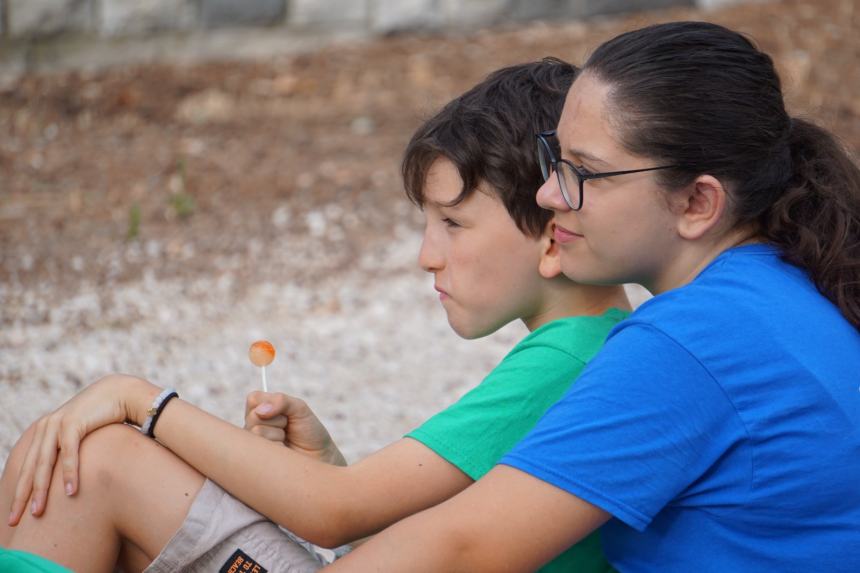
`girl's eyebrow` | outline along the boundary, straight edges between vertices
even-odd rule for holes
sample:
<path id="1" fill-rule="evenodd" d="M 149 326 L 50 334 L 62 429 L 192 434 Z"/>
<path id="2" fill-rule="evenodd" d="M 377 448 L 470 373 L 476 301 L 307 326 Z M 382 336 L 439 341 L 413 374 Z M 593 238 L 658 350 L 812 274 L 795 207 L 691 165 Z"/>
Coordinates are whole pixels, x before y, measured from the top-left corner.
<path id="1" fill-rule="evenodd" d="M 607 162 L 592 154 L 582 150 L 573 148 L 568 148 L 567 153 L 571 156 L 587 160 L 605 165 L 609 165 Z"/>

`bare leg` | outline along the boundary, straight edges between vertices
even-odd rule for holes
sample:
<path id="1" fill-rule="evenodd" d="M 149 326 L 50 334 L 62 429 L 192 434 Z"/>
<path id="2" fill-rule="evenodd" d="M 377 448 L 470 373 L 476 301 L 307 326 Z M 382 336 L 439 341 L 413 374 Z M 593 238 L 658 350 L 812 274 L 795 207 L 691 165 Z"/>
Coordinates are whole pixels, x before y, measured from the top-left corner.
<path id="1" fill-rule="evenodd" d="M 194 498 L 204 483 L 204 477 L 169 451 L 136 430 L 122 425 L 111 425 L 93 432 L 82 442 L 80 458 L 80 484 L 78 493 L 72 498 L 64 495 L 61 473 L 56 471 L 50 488 L 46 512 L 39 519 L 26 514 L 17 528 L 7 527 L 4 517 L 0 526 L 0 546 L 30 551 L 62 564 L 76 571 L 111 572 L 118 561 L 128 570 L 141 570 L 155 558 L 183 522 Z M 0 486 L 0 509 L 6 512 L 11 505 L 15 478 L 32 435 L 31 428 L 21 439 L 10 454 Z"/>

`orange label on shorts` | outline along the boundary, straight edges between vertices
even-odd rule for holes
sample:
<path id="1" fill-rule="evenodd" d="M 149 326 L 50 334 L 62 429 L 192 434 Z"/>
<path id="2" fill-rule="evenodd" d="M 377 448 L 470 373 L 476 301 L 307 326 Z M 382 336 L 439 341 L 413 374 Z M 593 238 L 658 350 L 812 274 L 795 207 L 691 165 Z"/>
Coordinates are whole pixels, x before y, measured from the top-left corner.
<path id="1" fill-rule="evenodd" d="M 219 571 L 219 573 L 267 573 L 267 569 L 263 567 L 240 549 L 237 549 L 224 564 Z"/>

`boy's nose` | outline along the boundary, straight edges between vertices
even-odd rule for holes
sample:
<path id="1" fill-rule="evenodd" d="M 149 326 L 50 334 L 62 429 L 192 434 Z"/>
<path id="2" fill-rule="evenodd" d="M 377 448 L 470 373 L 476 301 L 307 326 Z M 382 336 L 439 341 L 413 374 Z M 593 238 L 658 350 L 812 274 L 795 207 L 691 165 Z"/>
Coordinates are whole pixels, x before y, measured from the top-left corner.
<path id="1" fill-rule="evenodd" d="M 561 193 L 558 181 L 558 177 L 554 170 L 537 191 L 536 200 L 539 206 L 545 209 L 556 211 L 565 211 L 570 209 Z"/>
<path id="2" fill-rule="evenodd" d="M 442 268 L 444 263 L 438 249 L 434 248 L 432 242 L 426 236 L 423 241 L 419 252 L 418 259 L 419 266 L 426 272 L 436 272 Z"/>

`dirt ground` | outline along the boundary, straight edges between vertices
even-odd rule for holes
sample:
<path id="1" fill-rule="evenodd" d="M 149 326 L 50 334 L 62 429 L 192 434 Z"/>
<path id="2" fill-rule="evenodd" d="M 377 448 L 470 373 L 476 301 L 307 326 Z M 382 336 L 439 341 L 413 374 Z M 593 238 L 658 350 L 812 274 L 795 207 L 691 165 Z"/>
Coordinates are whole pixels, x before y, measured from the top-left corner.
<path id="1" fill-rule="evenodd" d="M 272 371 L 274 388 L 305 396 L 328 422 L 349 457 L 357 458 L 392 440 L 479 380 L 523 332 L 517 325 L 481 342 L 463 342 L 450 333 L 430 287 L 432 282 L 413 265 L 420 239 L 420 214 L 403 198 L 398 175 L 399 156 L 414 127 L 437 107 L 499 66 L 551 55 L 578 62 L 600 42 L 626 29 L 668 19 L 709 19 L 749 33 L 778 62 L 792 111 L 814 118 L 838 133 L 852 150 L 860 150 L 860 2 L 853 0 L 789 0 L 736 6 L 706 13 L 683 9 L 579 22 L 538 23 L 453 35 L 403 35 L 266 60 L 181 66 L 166 63 L 95 72 L 26 76 L 0 89 L 0 465 L 25 424 L 103 373 L 116 370 L 138 373 L 177 387 L 191 400 L 238 423 L 244 396 L 258 381 L 244 354 L 256 337 L 270 337 L 283 352 Z"/>

